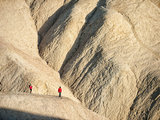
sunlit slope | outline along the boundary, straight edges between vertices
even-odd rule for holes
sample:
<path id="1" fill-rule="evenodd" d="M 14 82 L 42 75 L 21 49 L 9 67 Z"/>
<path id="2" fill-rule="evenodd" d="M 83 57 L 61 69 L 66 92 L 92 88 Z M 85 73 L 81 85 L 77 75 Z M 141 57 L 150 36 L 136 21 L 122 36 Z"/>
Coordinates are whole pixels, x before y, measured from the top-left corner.
<path id="1" fill-rule="evenodd" d="M 160 60 L 160 47 L 159 43 L 160 29 L 160 14 L 159 1 L 153 0 L 116 0 L 112 1 L 100 0 L 85 1 L 81 0 L 77 1 L 73 0 L 66 5 L 65 10 L 61 9 L 63 12 L 58 14 L 52 26 L 41 40 L 40 47 L 40 55 L 52 68 L 60 72 L 61 78 L 65 84 L 69 86 L 76 97 L 85 105 L 92 110 L 111 119 L 117 120 L 118 119 L 133 119 L 136 115 L 136 119 L 153 119 L 159 111 L 156 106 L 159 106 L 159 101 L 157 101 L 156 97 L 152 99 L 151 95 L 155 93 L 160 94 L 156 92 L 160 85 L 159 74 Z M 155 107 L 150 104 L 156 102 Z M 155 110 L 151 110 L 152 107 Z"/>
<path id="2" fill-rule="evenodd" d="M 65 97 L 60 98 L 55 96 L 47 96 L 27 94 L 0 94 L 0 119 L 6 120 L 10 119 L 15 120 L 19 119 L 28 120 L 28 119 L 33 120 L 45 119 L 46 120 L 91 120 L 108 120 L 104 118 L 99 116 L 91 111 L 81 106 L 81 104 L 75 102 Z"/>
<path id="3" fill-rule="evenodd" d="M 1 25 L 0 34 L 0 87 L 0 91 L 3 92 L 28 92 L 28 85 L 31 83 L 33 86 L 33 93 L 58 95 L 57 94 L 57 87 L 62 86 L 64 94 L 64 96 L 69 97 L 76 100 L 71 93 L 68 88 L 64 86 L 60 80 L 59 73 L 47 66 L 46 62 L 42 60 L 39 56 L 38 49 L 38 40 L 36 28 L 34 21 L 31 16 L 29 7 L 26 3 L 25 1 L 19 0 L 15 1 L 5 0 L 7 1 L 1 0 L 0 3 L 0 27 Z"/>

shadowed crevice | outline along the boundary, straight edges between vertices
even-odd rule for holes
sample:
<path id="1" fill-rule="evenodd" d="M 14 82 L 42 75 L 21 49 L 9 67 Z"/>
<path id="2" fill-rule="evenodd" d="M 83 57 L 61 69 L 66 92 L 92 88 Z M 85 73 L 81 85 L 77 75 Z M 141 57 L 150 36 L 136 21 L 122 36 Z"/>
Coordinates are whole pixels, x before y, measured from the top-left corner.
<path id="1" fill-rule="evenodd" d="M 146 75 L 142 82 L 139 86 L 136 98 L 135 98 L 131 107 L 130 106 L 130 111 L 128 116 L 128 120 L 133 119 L 137 119 L 142 120 L 140 119 L 147 120 L 152 120 L 152 118 L 154 115 L 156 110 L 158 110 L 158 107 L 156 106 L 160 106 L 160 101 L 158 97 L 159 97 L 160 93 L 160 86 L 159 88 L 160 83 L 159 76 L 157 76 L 157 71 L 153 72 L 151 72 Z"/>
<path id="2" fill-rule="evenodd" d="M 60 35 L 64 30 L 70 18 L 70 15 L 74 6 L 78 1 L 79 0 L 72 0 L 72 1 L 64 5 L 57 10 L 53 15 L 48 18 L 48 19 L 39 30 L 38 32 L 39 38 L 39 51 L 41 51 L 41 49 L 46 48 L 44 47 L 51 43 L 52 42 L 56 36 Z M 59 27 L 59 25 L 61 28 L 58 29 L 58 33 L 57 30 L 55 34 L 54 33 L 54 29 L 58 28 Z M 41 48 L 41 44 L 43 44 L 43 48 Z M 60 21 L 63 21 L 61 22 L 61 26 L 60 25 L 59 22 Z"/>
<path id="3" fill-rule="evenodd" d="M 89 72 L 90 71 L 94 69 L 98 63 L 98 60 L 99 62 L 102 56 L 101 52 L 103 51 L 101 49 L 100 51 L 96 53 L 86 65 L 82 71 L 79 77 L 72 83 L 71 88 L 72 90 L 76 90 L 79 85 L 80 87 L 82 80 L 83 82 L 83 80 L 87 75 Z M 81 80 L 78 79 L 82 78 L 81 79 Z"/>
<path id="4" fill-rule="evenodd" d="M 82 27 L 80 31 L 78 36 L 69 52 L 68 52 L 64 61 L 59 71 L 61 76 L 63 75 L 65 67 L 70 67 L 66 64 L 69 64 L 76 59 L 76 57 L 82 53 L 86 43 L 89 42 L 90 42 L 91 37 L 94 37 L 95 36 L 97 31 L 102 27 L 100 26 L 103 26 L 105 18 L 104 17 L 107 11 L 105 8 L 106 8 L 107 2 L 106 0 L 99 0 L 99 2 L 98 2 L 96 7 L 87 15 L 85 20 L 86 20 L 85 24 Z"/>

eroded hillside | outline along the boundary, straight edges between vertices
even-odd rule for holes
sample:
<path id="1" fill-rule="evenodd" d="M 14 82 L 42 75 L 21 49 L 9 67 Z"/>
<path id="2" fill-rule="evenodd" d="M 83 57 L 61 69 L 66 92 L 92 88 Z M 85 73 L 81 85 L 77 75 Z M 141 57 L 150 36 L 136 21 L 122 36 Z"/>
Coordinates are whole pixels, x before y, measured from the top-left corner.
<path id="1" fill-rule="evenodd" d="M 32 82 L 35 88 L 35 93 L 46 94 L 57 94 L 57 88 L 59 85 L 63 86 L 65 92 L 65 96 L 77 101 L 76 97 L 88 108 L 112 120 L 127 119 L 131 120 L 136 119 L 158 120 L 160 117 L 160 69 L 160 55 L 159 51 L 160 47 L 160 0 L 72 0 L 33 0 L 17 1 L 1 0 L 0 15 L 1 20 L 0 23 L 0 45 L 1 55 L 0 60 L 2 61 L 0 65 L 0 81 L 2 84 L 1 91 L 27 91 L 28 83 Z M 7 84 L 9 80 L 11 83 Z M 71 89 L 72 93 L 68 90 Z M 71 94 L 73 93 L 76 98 Z M 16 84 L 11 84 L 16 82 Z"/>
<path id="2" fill-rule="evenodd" d="M 156 102 L 155 106 L 159 105 L 158 97 L 160 84 L 159 77 L 159 44 L 160 26 L 159 22 L 160 18 L 159 1 L 151 1 L 147 0 L 145 1 L 141 0 L 127 1 L 116 0 L 112 1 L 101 0 L 97 1 L 89 0 L 85 1 L 81 0 L 77 1 L 73 0 L 66 5 L 65 10 L 62 6 L 58 11 L 65 11 L 56 16 L 55 17 L 53 26 L 48 31 L 41 40 L 40 47 L 40 54 L 43 59 L 47 61 L 48 65 L 57 71 L 60 71 L 61 77 L 65 84 L 69 86 L 76 97 L 85 105 L 90 109 L 111 119 L 125 119 L 137 116 L 137 119 L 150 119 L 154 118 L 154 112 L 148 113 L 152 110 L 147 110 L 151 108 L 152 104 Z M 136 110 L 135 105 L 139 106 L 137 102 L 143 96 L 146 102 L 142 102 L 143 100 L 139 103 L 143 108 L 138 107 L 139 111 Z M 142 94 L 138 98 L 139 93 L 147 91 L 146 95 Z M 153 100 L 151 96 L 156 92 L 156 96 Z M 153 107 L 154 111 L 159 111 L 157 107 Z M 84 6 L 88 6 L 85 10 Z M 132 115 L 133 111 L 137 111 Z M 148 105 L 145 105 L 147 101 Z"/>
<path id="3" fill-rule="evenodd" d="M 83 107 L 78 103 L 74 102 L 71 100 L 67 98 L 63 97 L 64 98 L 59 98 L 55 96 L 39 95 L 19 94 L 13 95 L 15 94 L 0 94 L 0 119 L 5 120 L 50 120 L 95 120 L 107 120 L 106 118 L 98 116 L 97 114 Z"/>
<path id="4" fill-rule="evenodd" d="M 63 84 L 60 80 L 59 73 L 49 67 L 48 66 L 45 61 L 43 61 L 39 55 L 38 50 L 38 37 L 36 27 L 34 23 L 34 21 L 31 16 L 29 6 L 27 5 L 25 1 L 17 0 L 19 1 L 14 1 L 7 0 L 5 1 L 1 0 L 0 3 L 0 27 L 1 25 L 0 34 L 0 88 L 1 92 L 29 92 L 28 89 L 28 85 L 31 83 L 33 86 L 33 93 L 58 95 L 57 94 L 57 88 L 61 85 L 64 89 L 64 96 L 69 97 L 74 100 L 77 101 L 73 96 L 69 89 L 63 85 Z"/>

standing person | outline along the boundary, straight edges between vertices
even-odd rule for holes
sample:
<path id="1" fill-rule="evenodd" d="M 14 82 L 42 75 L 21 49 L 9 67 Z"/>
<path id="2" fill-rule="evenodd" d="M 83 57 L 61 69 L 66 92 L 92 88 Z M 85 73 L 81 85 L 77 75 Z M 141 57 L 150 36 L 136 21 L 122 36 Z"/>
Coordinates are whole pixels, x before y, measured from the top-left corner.
<path id="1" fill-rule="evenodd" d="M 0 81 L 0 92 L 2 89 L 2 83 Z"/>
<path id="2" fill-rule="evenodd" d="M 60 98 L 61 96 L 62 88 L 60 87 L 58 88 L 59 96 Z"/>
<path id="3" fill-rule="evenodd" d="M 32 85 L 31 84 L 29 85 L 30 93 L 32 93 Z"/>

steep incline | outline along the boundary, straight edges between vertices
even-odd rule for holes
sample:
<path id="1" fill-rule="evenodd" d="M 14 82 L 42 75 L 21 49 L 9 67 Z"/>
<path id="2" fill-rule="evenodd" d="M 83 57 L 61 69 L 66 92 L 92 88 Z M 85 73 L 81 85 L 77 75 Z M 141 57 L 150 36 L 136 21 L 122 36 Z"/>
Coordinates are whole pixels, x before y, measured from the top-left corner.
<path id="1" fill-rule="evenodd" d="M 64 8 L 63 4 L 64 5 L 67 4 L 69 0 L 67 0 L 64 4 L 64 0 L 53 0 L 55 1 L 51 0 L 25 0 L 27 4 L 30 8 L 31 16 L 32 16 L 34 21 L 35 21 L 35 23 L 38 33 L 39 40 L 41 40 L 44 36 L 46 33 L 54 23 L 56 18 L 57 18 L 57 16 L 61 11 L 57 10 L 60 8 Z"/>
<path id="2" fill-rule="evenodd" d="M 54 19 L 55 21 L 53 25 L 48 31 L 43 38 L 41 43 L 40 44 L 40 54 L 43 59 L 47 61 L 48 65 L 50 66 L 57 71 L 59 71 L 65 59 L 68 59 L 65 57 L 70 57 L 68 56 L 67 55 L 68 51 L 72 52 L 71 48 L 75 45 L 72 44 L 74 44 L 82 27 L 85 23 L 86 16 L 94 9 L 96 5 L 98 0 L 81 0 L 79 1 L 77 0 L 73 0 L 58 10 L 60 11 L 56 18 Z M 85 12 L 82 11 L 85 9 Z"/>
<path id="3" fill-rule="evenodd" d="M 61 77 L 65 84 L 69 86 L 76 97 L 85 105 L 92 110 L 111 119 L 132 119 L 136 116 L 139 119 L 158 119 L 159 94 L 160 80 L 159 76 L 160 58 L 159 44 L 160 30 L 160 22 L 159 24 L 160 16 L 159 1 L 153 0 L 132 0 L 134 1 L 126 0 L 113 0 L 108 1 L 106 0 L 92 1 L 88 0 L 84 2 L 81 0 L 72 0 L 67 6 L 65 11 L 62 12 L 53 25 L 45 35 L 40 45 L 40 55 L 47 61 L 48 65 L 57 71 L 60 71 Z M 90 9 L 85 9 L 84 4 L 88 5 Z M 82 19 L 83 23 L 79 23 Z M 155 97 L 151 96 L 155 95 Z M 141 101 L 145 100 L 145 102 Z"/>
<path id="4" fill-rule="evenodd" d="M 26 5 L 24 1 L 17 0 L 19 1 L 15 2 L 14 0 L 11 1 L 7 0 L 0 0 L 0 28 L 1 26 L 0 33 L 0 37 L 1 41 L 4 41 L 8 43 L 12 43 L 14 47 L 20 50 L 29 55 L 37 57 L 38 56 L 37 41 L 37 33 L 36 28 L 34 24 L 34 22 L 31 16 L 30 17 L 30 12 L 27 5 Z"/>
<path id="5" fill-rule="evenodd" d="M 33 86 L 33 93 L 46 94 L 50 94 L 57 95 L 57 87 L 62 86 L 64 91 L 63 94 L 64 96 L 69 97 L 74 100 L 77 101 L 73 96 L 69 89 L 63 85 L 61 81 L 60 80 L 59 73 L 47 66 L 46 62 L 42 60 L 39 56 L 38 51 L 38 40 L 36 28 L 34 24 L 34 22 L 30 14 L 30 12 L 29 8 L 25 2 L 26 1 L 19 0 L 13 1 L 15 0 L 9 1 L 11 0 L 0 0 L 0 27 L 1 25 L 0 34 L 0 91 L 3 92 L 12 92 L 10 91 L 19 92 L 29 92 L 28 90 L 28 86 L 31 82 Z"/>
<path id="6" fill-rule="evenodd" d="M 28 92 L 28 84 L 32 82 L 33 88 L 33 93 L 57 95 L 57 88 L 62 85 L 63 91 L 63 95 L 73 100 L 78 102 L 77 98 L 88 108 L 112 120 L 130 120 L 134 119 L 143 120 L 159 120 L 160 116 L 160 59 L 160 0 L 63 0 L 0 0 L 0 87 L 0 92 Z M 58 118 L 69 118 L 62 114 L 62 116 L 52 116 Z M 11 109 L 23 110 L 15 107 L 13 103 L 14 108 L 7 106 Z M 58 99 L 54 98 L 59 104 L 62 104 Z M 70 91 L 67 87 L 71 89 L 74 95 L 74 97 Z M 62 79 L 65 85 L 59 80 Z M 76 114 L 79 115 L 85 113 L 85 112 Z M 39 53 L 43 60 L 39 57 Z M 73 104 L 65 100 L 69 104 Z M 9 98 L 6 97 L 9 103 Z M 63 113 L 67 111 L 60 111 Z"/>

